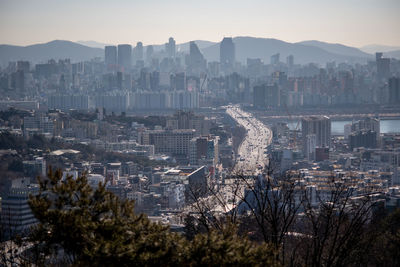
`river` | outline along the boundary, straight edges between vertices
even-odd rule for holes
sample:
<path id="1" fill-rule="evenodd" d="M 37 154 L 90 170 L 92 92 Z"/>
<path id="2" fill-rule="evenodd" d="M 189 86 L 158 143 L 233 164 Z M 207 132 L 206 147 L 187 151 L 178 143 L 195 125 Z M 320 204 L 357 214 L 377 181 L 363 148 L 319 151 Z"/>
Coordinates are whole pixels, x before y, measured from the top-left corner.
<path id="1" fill-rule="evenodd" d="M 380 123 L 380 129 L 381 133 L 400 133 L 400 119 L 396 119 L 394 120 L 381 120 Z M 344 134 L 344 125 L 347 124 L 351 123 L 351 121 L 332 121 L 331 126 L 331 133 L 334 135 L 340 135 Z M 288 123 L 289 128 L 292 130 L 296 128 L 297 124 L 297 122 L 290 122 L 292 123 Z M 299 129 L 301 129 L 301 122 L 297 125 L 299 125 Z"/>

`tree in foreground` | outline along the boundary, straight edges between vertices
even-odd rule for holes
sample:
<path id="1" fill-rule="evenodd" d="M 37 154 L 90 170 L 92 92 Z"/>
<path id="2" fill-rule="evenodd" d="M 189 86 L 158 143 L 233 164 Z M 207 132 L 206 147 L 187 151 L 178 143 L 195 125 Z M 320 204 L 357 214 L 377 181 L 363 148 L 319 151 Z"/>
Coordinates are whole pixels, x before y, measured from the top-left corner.
<path id="1" fill-rule="evenodd" d="M 58 170 L 54 172 L 50 171 L 47 179 L 39 180 L 40 186 L 40 194 L 30 197 L 30 206 L 39 223 L 33 230 L 30 239 L 33 245 L 32 251 L 35 256 L 36 262 L 44 264 L 67 264 L 97 266 L 131 265 L 192 266 L 206 265 L 210 266 L 243 265 L 250 263 L 254 265 L 275 265 L 275 251 L 267 244 L 259 245 L 251 242 L 244 238 L 237 235 L 232 227 L 227 226 L 221 231 L 213 231 L 200 235 L 196 235 L 192 241 L 188 241 L 181 235 L 169 232 L 169 227 L 150 222 L 146 216 L 134 214 L 133 201 L 122 200 L 106 190 L 104 184 L 95 189 L 90 187 L 84 175 L 74 180 L 71 176 L 62 181 L 62 172 Z"/>
<path id="2" fill-rule="evenodd" d="M 232 222 L 238 225 L 239 233 L 246 235 L 252 240 L 272 246 L 277 252 L 277 259 L 282 266 L 399 266 L 398 262 L 400 247 L 400 223 L 395 221 L 399 218 L 400 210 L 388 216 L 380 213 L 385 209 L 380 197 L 367 193 L 354 196 L 353 190 L 340 178 L 331 180 L 327 178 L 323 190 L 312 193 L 312 187 L 305 186 L 301 180 L 301 176 L 294 172 L 287 173 L 282 176 L 272 177 L 269 166 L 267 166 L 264 177 L 256 176 L 252 177 L 239 174 L 232 177 L 233 183 L 226 184 L 222 191 L 210 186 L 208 198 L 200 198 L 192 205 L 196 212 L 186 218 L 186 233 L 190 239 L 196 234 L 220 229 L 224 222 Z M 215 209 L 215 203 L 224 208 L 232 207 L 225 196 L 229 194 L 236 206 L 229 212 L 221 213 L 219 209 Z"/>

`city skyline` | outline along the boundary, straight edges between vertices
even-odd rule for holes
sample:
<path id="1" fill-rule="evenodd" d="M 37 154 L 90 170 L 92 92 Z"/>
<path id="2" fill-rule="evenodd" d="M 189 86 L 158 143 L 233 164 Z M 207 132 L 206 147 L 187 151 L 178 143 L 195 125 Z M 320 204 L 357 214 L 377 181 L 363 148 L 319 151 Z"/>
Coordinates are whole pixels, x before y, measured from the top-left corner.
<path id="1" fill-rule="evenodd" d="M 136 44 L 139 40 L 146 44 L 164 44 L 172 35 L 178 43 L 194 40 L 207 40 L 217 42 L 228 36 L 253 36 L 279 39 L 288 42 L 298 42 L 306 40 L 317 40 L 359 47 L 372 44 L 400 46 L 400 35 L 393 34 L 400 25 L 397 14 L 400 9 L 400 2 L 392 0 L 379 1 L 369 0 L 336 1 L 332 3 L 322 3 L 312 0 L 298 2 L 289 0 L 281 3 L 254 0 L 244 4 L 237 1 L 219 1 L 215 3 L 207 0 L 200 3 L 189 1 L 182 3 L 176 0 L 168 1 L 153 0 L 144 2 L 130 1 L 121 1 L 110 3 L 103 1 L 86 1 L 82 3 L 77 1 L 15 1 L 1 0 L 0 5 L 0 43 L 6 44 L 23 45 L 47 42 L 56 39 L 76 41 L 81 40 L 92 40 L 103 43 L 123 43 Z"/>

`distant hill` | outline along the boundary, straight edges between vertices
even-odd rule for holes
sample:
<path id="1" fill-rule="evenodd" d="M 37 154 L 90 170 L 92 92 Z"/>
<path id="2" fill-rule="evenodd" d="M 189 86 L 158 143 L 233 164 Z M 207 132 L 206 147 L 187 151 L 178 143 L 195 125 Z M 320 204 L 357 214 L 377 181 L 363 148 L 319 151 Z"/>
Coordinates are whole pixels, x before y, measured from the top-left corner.
<path id="1" fill-rule="evenodd" d="M 359 49 L 339 44 L 333 44 L 316 41 L 306 41 L 298 43 L 290 43 L 275 39 L 266 38 L 244 37 L 235 37 L 233 40 L 236 46 L 236 59 L 245 65 L 247 58 L 260 58 L 266 63 L 270 63 L 270 58 L 272 54 L 280 53 L 280 60 L 285 63 L 287 55 L 293 55 L 296 64 L 318 63 L 322 65 L 329 61 L 356 63 L 365 63 L 375 57 L 371 54 L 365 53 Z M 4 66 L 10 61 L 25 60 L 31 61 L 33 64 L 42 62 L 46 62 L 50 59 L 61 59 L 70 58 L 72 62 L 87 60 L 97 57 L 104 57 L 104 48 L 98 48 L 104 46 L 105 44 L 92 41 L 80 41 L 77 43 L 69 41 L 56 40 L 47 43 L 24 46 L 0 45 L 0 64 Z M 212 42 L 204 40 L 195 40 L 196 43 L 208 61 L 219 61 L 219 43 Z M 189 53 L 189 42 L 177 44 L 177 50 L 185 53 Z M 385 56 L 399 58 L 399 49 L 385 53 Z M 155 52 L 164 50 L 164 44 L 153 45 Z"/>
<path id="2" fill-rule="evenodd" d="M 318 47 L 325 50 L 326 51 L 331 53 L 349 56 L 354 57 L 360 57 L 373 58 L 372 54 L 366 53 L 357 48 L 351 47 L 336 43 L 335 44 L 331 43 L 328 43 L 315 40 L 312 40 L 308 41 L 304 41 L 297 43 L 300 44 L 311 46 Z"/>
<path id="3" fill-rule="evenodd" d="M 90 40 L 86 41 L 77 41 L 76 43 L 86 46 L 94 48 L 100 48 L 104 49 L 105 46 L 109 46 L 111 44 L 102 43 Z"/>
<path id="4" fill-rule="evenodd" d="M 10 61 L 27 60 L 35 63 L 46 62 L 50 59 L 61 59 L 70 58 L 73 62 L 91 59 L 95 57 L 104 57 L 104 50 L 99 48 L 93 48 L 69 41 L 57 40 L 46 43 L 24 46 L 0 45 L 0 64 L 5 65 Z"/>
<path id="5" fill-rule="evenodd" d="M 203 49 L 215 44 L 217 43 L 209 41 L 203 40 L 194 40 L 194 41 L 200 49 Z M 190 42 L 186 42 L 184 43 L 176 44 L 176 47 L 177 51 L 183 52 L 185 53 L 189 53 Z M 159 52 L 164 49 L 165 49 L 165 44 L 160 44 L 162 45 L 157 44 L 159 45 L 153 45 L 154 51 Z"/>
<path id="6" fill-rule="evenodd" d="M 290 43 L 275 39 L 265 38 L 243 37 L 234 37 L 233 41 L 236 47 L 236 59 L 242 63 L 246 63 L 247 58 L 261 58 L 265 63 L 269 63 L 271 55 L 278 53 L 280 53 L 280 61 L 285 62 L 288 55 L 294 55 L 295 64 L 299 63 L 304 64 L 312 62 L 323 64 L 330 61 L 343 62 L 361 62 L 359 63 L 367 62 L 371 55 L 360 56 L 360 54 L 352 55 L 333 53 L 319 47 L 312 45 L 307 45 L 299 43 Z M 201 49 L 208 61 L 219 61 L 219 43 L 203 49 Z"/>
<path id="7" fill-rule="evenodd" d="M 361 51 L 363 51 L 367 53 L 374 54 L 377 52 L 389 52 L 397 50 L 400 50 L 400 46 L 390 46 L 375 44 L 370 44 L 372 45 L 367 45 L 360 48 Z"/>
<path id="8" fill-rule="evenodd" d="M 394 51 L 385 52 L 383 53 L 384 57 L 386 57 L 400 59 L 400 50 L 396 50 Z"/>

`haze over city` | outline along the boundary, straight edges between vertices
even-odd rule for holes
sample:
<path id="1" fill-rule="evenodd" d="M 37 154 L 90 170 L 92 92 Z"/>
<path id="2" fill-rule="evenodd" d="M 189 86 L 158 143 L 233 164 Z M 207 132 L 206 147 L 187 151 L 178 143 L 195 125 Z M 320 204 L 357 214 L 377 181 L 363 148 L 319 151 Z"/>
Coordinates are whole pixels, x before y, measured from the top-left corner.
<path id="1" fill-rule="evenodd" d="M 400 49 L 399 20 L 400 2 L 392 0 L 282 1 L 205 1 L 151 0 L 145 1 L 61 0 L 16 1 L 0 0 L 0 266 L 299 266 L 303 267 L 338 266 L 400 266 Z"/>
<path id="2" fill-rule="evenodd" d="M 195 40 L 219 41 L 225 36 L 248 36 L 280 39 L 289 42 L 297 42 L 307 40 L 317 40 L 359 47 L 372 44 L 400 46 L 400 36 L 396 33 L 400 26 L 398 15 L 400 2 L 395 0 L 353 0 L 323 1 L 313 0 L 297 1 L 293 0 L 275 1 L 252 0 L 248 1 L 227 0 L 217 1 L 187 1 L 171 0 L 129 1 L 122 0 L 112 1 L 100 0 L 78 1 L 45 0 L 25 1 L 0 0 L 0 43 L 6 44 L 23 45 L 48 42 L 55 39 L 76 41 L 83 40 L 92 40 L 104 43 L 135 43 L 140 40 L 145 44 L 161 44 L 172 35 L 180 43 Z"/>

